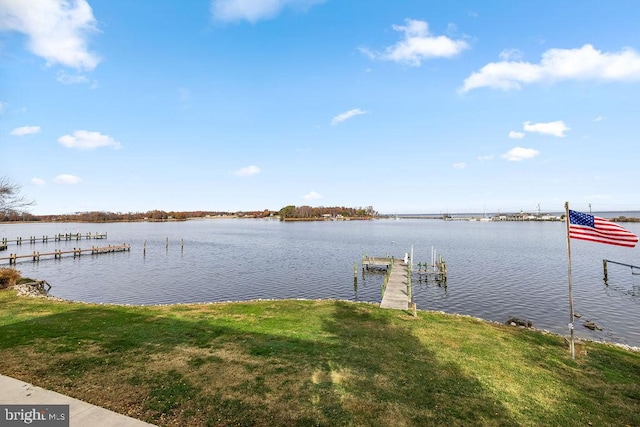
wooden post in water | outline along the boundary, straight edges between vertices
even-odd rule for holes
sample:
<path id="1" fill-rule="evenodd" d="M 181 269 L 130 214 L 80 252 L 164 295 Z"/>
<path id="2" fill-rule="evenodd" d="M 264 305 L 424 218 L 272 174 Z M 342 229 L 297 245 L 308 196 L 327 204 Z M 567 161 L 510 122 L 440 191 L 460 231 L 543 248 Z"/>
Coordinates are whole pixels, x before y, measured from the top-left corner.
<path id="1" fill-rule="evenodd" d="M 146 241 L 145 239 L 143 246 L 143 256 L 146 256 Z"/>
<path id="2" fill-rule="evenodd" d="M 603 263 L 604 277 L 605 284 L 608 284 L 608 275 L 607 264 L 607 260 L 605 259 L 603 259 Z"/>
<path id="3" fill-rule="evenodd" d="M 407 285 L 408 301 L 411 302 L 412 302 L 412 272 L 410 267 L 409 266 L 408 272 L 407 279 L 408 277 Z"/>
<path id="4" fill-rule="evenodd" d="M 184 247 L 184 240 L 182 237 L 181 242 L 181 251 L 183 251 Z"/>
<path id="5" fill-rule="evenodd" d="M 166 241 L 166 250 L 168 250 L 168 242 L 169 240 L 167 236 Z"/>

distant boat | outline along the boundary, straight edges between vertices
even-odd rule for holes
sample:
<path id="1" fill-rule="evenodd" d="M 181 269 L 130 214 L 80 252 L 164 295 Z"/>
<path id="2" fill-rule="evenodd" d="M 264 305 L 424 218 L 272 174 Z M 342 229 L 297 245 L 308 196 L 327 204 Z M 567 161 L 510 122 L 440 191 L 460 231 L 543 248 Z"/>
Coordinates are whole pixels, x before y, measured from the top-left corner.
<path id="1" fill-rule="evenodd" d="M 492 218 L 490 218 L 486 217 L 486 208 L 483 212 L 483 217 L 479 219 L 479 221 L 486 222 L 488 222 L 492 220 Z"/>

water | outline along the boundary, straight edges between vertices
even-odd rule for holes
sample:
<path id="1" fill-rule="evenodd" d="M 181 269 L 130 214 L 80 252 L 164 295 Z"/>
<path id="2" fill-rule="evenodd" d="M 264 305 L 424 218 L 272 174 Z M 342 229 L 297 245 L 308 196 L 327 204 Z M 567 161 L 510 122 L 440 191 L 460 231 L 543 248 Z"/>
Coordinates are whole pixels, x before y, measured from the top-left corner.
<path id="1" fill-rule="evenodd" d="M 0 236 L 10 238 L 75 233 L 108 233 L 108 239 L 10 245 L 9 250 L 0 254 L 40 252 L 127 243 L 132 247 L 130 252 L 45 260 L 35 263 L 25 259 L 16 265 L 24 276 L 47 280 L 53 287 L 50 294 L 66 299 L 100 303 L 155 304 L 294 298 L 317 299 L 338 299 L 380 302 L 382 275 L 362 275 L 359 262 L 362 255 L 402 257 L 414 247 L 414 263 L 430 261 L 432 246 L 445 258 L 448 269 L 447 287 L 414 281 L 414 300 L 419 308 L 464 314 L 501 322 L 513 316 L 532 321 L 536 327 L 563 334 L 568 332 L 569 312 L 567 251 L 564 222 L 474 222 L 413 219 L 366 221 L 285 223 L 273 220 L 214 219 L 161 223 L 120 223 L 98 224 L 64 223 L 0 224 Z M 632 249 L 571 240 L 574 310 L 583 314 L 575 323 L 577 336 L 640 346 L 640 276 L 635 276 L 629 267 L 610 265 L 608 286 L 603 281 L 602 259 L 640 266 L 639 248 Z M 604 331 L 590 331 L 581 325 L 587 319 L 603 327 Z M 640 235 L 640 224 L 626 223 L 624 227 Z M 358 281 L 354 284 L 353 269 L 358 261 Z M 143 245 L 146 240 L 147 250 L 143 256 Z"/>

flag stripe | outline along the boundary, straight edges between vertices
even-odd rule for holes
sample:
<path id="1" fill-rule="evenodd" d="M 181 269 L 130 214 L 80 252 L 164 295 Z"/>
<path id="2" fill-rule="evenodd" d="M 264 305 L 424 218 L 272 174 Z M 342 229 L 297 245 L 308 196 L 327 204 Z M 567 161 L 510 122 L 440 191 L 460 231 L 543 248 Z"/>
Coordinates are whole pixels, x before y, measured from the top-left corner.
<path id="1" fill-rule="evenodd" d="M 569 236 L 570 238 L 620 246 L 629 247 L 634 247 L 638 241 L 638 236 L 618 225 L 605 219 L 574 211 L 569 211 L 569 219 L 570 223 Z"/>

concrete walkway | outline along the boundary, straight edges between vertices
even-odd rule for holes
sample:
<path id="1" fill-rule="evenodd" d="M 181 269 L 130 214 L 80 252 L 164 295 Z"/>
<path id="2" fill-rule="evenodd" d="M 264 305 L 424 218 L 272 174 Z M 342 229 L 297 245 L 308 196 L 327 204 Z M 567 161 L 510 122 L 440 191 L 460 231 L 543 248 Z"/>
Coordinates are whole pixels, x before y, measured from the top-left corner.
<path id="1" fill-rule="evenodd" d="M 48 390 L 44 389 L 10 377 L 0 375 L 0 404 L 22 404 L 27 405 L 56 404 L 70 405 L 69 410 L 69 426 L 82 427 L 86 426 L 99 427 L 141 427 L 153 425 L 73 398 Z M 0 414 L 0 426 L 2 423 L 2 414 Z"/>

